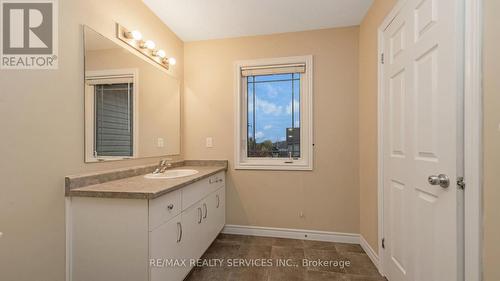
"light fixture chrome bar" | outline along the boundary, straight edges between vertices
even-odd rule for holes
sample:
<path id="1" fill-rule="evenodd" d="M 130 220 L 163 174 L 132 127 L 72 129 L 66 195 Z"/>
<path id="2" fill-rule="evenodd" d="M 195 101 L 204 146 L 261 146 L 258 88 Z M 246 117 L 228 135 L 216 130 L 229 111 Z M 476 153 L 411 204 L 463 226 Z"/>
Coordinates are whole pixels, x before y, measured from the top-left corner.
<path id="1" fill-rule="evenodd" d="M 137 40 L 138 36 L 133 36 L 134 32 L 126 28 L 118 23 L 116 23 L 116 37 L 120 40 L 144 55 L 159 65 L 168 70 L 169 70 L 170 66 L 176 63 L 174 58 L 167 58 L 165 53 L 162 49 L 157 49 L 153 41 L 149 40 Z"/>

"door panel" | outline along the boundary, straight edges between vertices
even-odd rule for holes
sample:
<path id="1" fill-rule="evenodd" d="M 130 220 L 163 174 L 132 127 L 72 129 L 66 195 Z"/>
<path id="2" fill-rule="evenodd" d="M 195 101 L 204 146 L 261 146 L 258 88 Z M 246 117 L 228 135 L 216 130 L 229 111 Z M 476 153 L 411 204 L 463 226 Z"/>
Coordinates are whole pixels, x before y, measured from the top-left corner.
<path id="1" fill-rule="evenodd" d="M 389 58 L 382 68 L 383 74 L 382 91 L 383 186 L 384 193 L 383 202 L 385 249 L 382 256 L 385 273 L 390 281 L 456 281 L 458 276 L 458 248 L 463 244 L 458 238 L 458 193 L 454 180 L 457 174 L 458 133 L 461 91 L 460 83 L 461 71 L 461 51 L 459 43 L 461 39 L 460 10 L 461 0 L 406 0 L 383 34 L 384 53 Z M 430 175 L 447 174 L 451 183 L 447 189 L 427 182 Z"/>
<path id="2" fill-rule="evenodd" d="M 414 63 L 415 75 L 414 85 L 415 93 L 415 101 L 414 105 L 415 119 L 415 132 L 416 140 L 415 147 L 417 159 L 421 161 L 429 161 L 434 162 L 439 160 L 437 155 L 439 131 L 438 130 L 439 121 L 437 119 L 437 114 L 439 109 L 438 105 L 437 80 L 437 69 L 438 47 L 434 47 L 416 59 Z"/>
<path id="3" fill-rule="evenodd" d="M 405 157 L 405 119 L 405 73 L 404 69 L 403 69 L 390 79 L 390 94 L 389 98 L 390 112 L 390 141 L 391 147 L 392 157 Z"/>
<path id="4" fill-rule="evenodd" d="M 391 204 L 390 208 L 394 214 L 391 217 L 391 227 L 390 231 L 391 242 L 392 248 L 391 246 L 390 251 L 391 261 L 404 275 L 406 272 L 407 259 L 405 253 L 405 236 L 404 234 L 405 230 L 408 226 L 406 223 L 404 213 L 405 215 L 405 207 L 407 202 L 404 197 L 405 195 L 405 186 L 403 183 L 392 180 L 391 184 L 390 195 L 391 198 L 390 203 Z"/>

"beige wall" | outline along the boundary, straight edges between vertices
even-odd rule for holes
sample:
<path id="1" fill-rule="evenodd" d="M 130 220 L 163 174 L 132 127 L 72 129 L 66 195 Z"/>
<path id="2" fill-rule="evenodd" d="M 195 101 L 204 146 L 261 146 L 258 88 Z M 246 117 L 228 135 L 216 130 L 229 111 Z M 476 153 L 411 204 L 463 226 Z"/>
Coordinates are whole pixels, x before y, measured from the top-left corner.
<path id="1" fill-rule="evenodd" d="M 498 176 L 500 165 L 500 83 L 499 75 L 500 71 L 500 38 L 499 34 L 500 26 L 500 19 L 498 15 L 500 11 L 500 1 L 496 0 L 484 0 L 484 240 L 484 281 L 493 281 L 500 280 L 500 269 L 499 265 L 500 259 L 500 206 L 499 202 L 500 198 L 500 180 Z"/>
<path id="2" fill-rule="evenodd" d="M 229 159 L 231 166 L 228 173 L 227 210 L 227 224 L 233 224 L 273 227 L 312 229 L 317 230 L 359 233 L 358 146 L 358 121 L 357 96 L 358 62 L 358 27 L 351 27 L 274 35 L 185 43 L 185 67 L 184 148 L 186 158 L 217 159 Z M 315 147 L 314 172 L 296 171 L 292 172 L 276 171 L 235 171 L 233 167 L 234 151 L 234 62 L 238 60 L 305 55 L 314 55 L 314 127 Z M 214 137 L 214 148 L 205 148 L 205 139 L 208 135 Z M 300 211 L 304 212 L 304 218 L 299 217 Z"/>
<path id="3" fill-rule="evenodd" d="M 86 24 L 110 38 L 114 38 L 115 20 L 128 27 L 140 29 L 146 37 L 153 39 L 171 55 L 179 59 L 174 72 L 182 80 L 183 70 L 183 43 L 139 0 L 76 0 L 68 1 L 59 1 L 59 69 L 52 71 L 0 71 L 0 126 L 1 130 L 0 161 L 0 232 L 4 233 L 0 241 L 0 279 L 7 281 L 65 281 L 65 233 L 64 176 L 82 172 L 156 162 L 157 158 L 109 163 L 84 164 L 83 57 L 82 29 L 80 24 Z"/>
<path id="4" fill-rule="evenodd" d="M 378 236 L 377 167 L 377 104 L 378 78 L 377 74 L 378 60 L 378 28 L 397 1 L 398 0 L 375 0 L 373 4 L 360 26 L 359 47 L 359 101 L 358 105 L 359 119 L 359 153 L 360 211 L 360 232 L 376 252 L 378 249 Z"/>

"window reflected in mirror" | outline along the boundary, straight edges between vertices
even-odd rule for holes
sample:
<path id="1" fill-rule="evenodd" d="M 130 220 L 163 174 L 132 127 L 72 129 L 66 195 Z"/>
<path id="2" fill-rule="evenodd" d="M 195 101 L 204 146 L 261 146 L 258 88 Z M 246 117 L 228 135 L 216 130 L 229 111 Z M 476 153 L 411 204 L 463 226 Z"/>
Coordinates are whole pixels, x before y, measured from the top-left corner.
<path id="1" fill-rule="evenodd" d="M 180 81 L 171 75 L 163 68 L 152 62 L 140 54 L 136 54 L 110 39 L 85 26 L 84 31 L 85 53 L 85 80 L 85 161 L 89 162 L 175 155 L 180 154 Z"/>

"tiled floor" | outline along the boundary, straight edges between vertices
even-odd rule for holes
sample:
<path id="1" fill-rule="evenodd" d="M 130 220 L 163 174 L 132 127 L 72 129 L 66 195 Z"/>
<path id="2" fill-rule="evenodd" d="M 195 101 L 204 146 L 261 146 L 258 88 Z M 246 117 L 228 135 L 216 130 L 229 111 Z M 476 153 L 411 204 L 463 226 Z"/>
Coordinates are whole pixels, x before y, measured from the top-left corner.
<path id="1" fill-rule="evenodd" d="M 220 234 L 202 258 L 208 260 L 219 259 L 224 262 L 222 266 L 207 266 L 195 268 L 192 273 L 186 280 L 191 281 L 199 280 L 210 281 L 297 281 L 301 280 L 310 281 L 336 280 L 349 281 L 386 281 L 379 273 L 369 258 L 359 245 L 302 240 L 275 238 Z M 265 266 L 235 266 L 236 262 L 243 261 L 265 261 Z M 311 261 L 331 261 L 330 264 L 303 266 L 303 259 Z M 277 266 L 277 262 L 279 261 L 288 262 L 287 266 Z M 345 262 L 349 261 L 350 265 L 341 266 L 338 262 Z"/>

